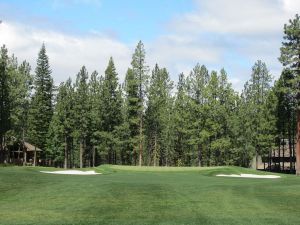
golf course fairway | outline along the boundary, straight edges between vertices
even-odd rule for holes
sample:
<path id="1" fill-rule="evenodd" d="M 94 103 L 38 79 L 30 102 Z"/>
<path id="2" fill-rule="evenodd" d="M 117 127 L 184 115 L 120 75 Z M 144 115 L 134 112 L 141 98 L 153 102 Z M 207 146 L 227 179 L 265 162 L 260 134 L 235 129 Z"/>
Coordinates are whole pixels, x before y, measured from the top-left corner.
<path id="1" fill-rule="evenodd" d="M 186 167 L 182 168 L 174 167 L 138 167 L 105 165 L 95 168 L 87 168 L 101 174 L 92 176 L 49 174 L 39 172 L 43 170 L 53 171 L 62 169 L 39 167 L 0 167 L 0 224 L 6 225 L 33 224 L 73 224 L 78 225 L 97 224 L 136 225 L 151 224 L 175 225 L 184 224 L 231 224 L 242 225 L 251 224 L 256 225 L 261 224 L 300 225 L 300 179 L 294 175 L 288 175 L 278 174 L 282 177 L 278 179 L 265 179 L 226 177 L 216 177 L 217 174 L 270 174 L 253 170 L 236 167 L 218 167 L 208 168 Z"/>

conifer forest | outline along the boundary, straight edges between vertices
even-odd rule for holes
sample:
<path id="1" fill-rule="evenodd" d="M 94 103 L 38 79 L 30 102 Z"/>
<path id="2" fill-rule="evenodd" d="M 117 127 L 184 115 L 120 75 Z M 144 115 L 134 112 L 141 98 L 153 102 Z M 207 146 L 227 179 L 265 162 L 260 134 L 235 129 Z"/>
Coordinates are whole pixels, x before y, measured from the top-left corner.
<path id="1" fill-rule="evenodd" d="M 36 160 L 35 164 L 68 168 L 97 166 L 103 164 L 163 166 L 209 166 L 232 165 L 249 167 L 252 160 L 257 156 L 270 157 L 273 153 L 288 146 L 290 161 L 285 164 L 289 171 L 295 171 L 295 164 L 292 158 L 296 156 L 297 139 L 297 113 L 299 121 L 300 81 L 300 17 L 297 15 L 284 25 L 282 43 L 278 59 L 282 65 L 282 74 L 270 74 L 268 67 L 263 61 L 258 59 L 249 70 L 249 78 L 241 92 L 235 91 L 228 79 L 226 68 L 221 68 L 217 71 L 211 70 L 199 62 L 188 74 L 180 73 L 176 83 L 171 79 L 167 68 L 160 67 L 159 62 L 155 65 L 147 65 L 147 47 L 140 40 L 132 52 L 132 59 L 123 82 L 116 71 L 119 63 L 112 58 L 107 59 L 106 71 L 90 71 L 85 66 L 79 67 L 75 80 L 69 79 L 57 86 L 52 78 L 51 59 L 47 54 L 47 42 L 41 45 L 34 71 L 27 61 L 19 62 L 16 55 L 9 51 L 9 46 L 2 46 L 0 52 L 0 163 L 10 162 L 10 147 L 20 148 L 22 142 L 28 142 L 42 150 L 35 153 Z"/>

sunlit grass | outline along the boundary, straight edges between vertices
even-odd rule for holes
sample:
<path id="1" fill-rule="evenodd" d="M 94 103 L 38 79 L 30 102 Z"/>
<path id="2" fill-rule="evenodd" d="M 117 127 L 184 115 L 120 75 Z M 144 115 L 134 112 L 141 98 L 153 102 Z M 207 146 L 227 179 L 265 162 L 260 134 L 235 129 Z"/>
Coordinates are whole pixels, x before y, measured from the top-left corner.
<path id="1" fill-rule="evenodd" d="M 254 170 L 236 167 L 222 167 L 206 168 L 186 167 L 182 168 L 174 167 L 137 167 L 104 165 L 93 169 L 104 174 L 102 175 L 85 176 L 46 174 L 38 172 L 42 170 L 62 170 L 57 168 L 29 167 L 0 167 L 0 224 L 8 225 L 13 224 L 126 224 L 224 224 L 300 224 L 300 208 L 297 201 L 300 197 L 300 179 L 292 175 L 286 175 L 279 179 L 255 179 L 215 177 L 218 173 L 233 174 L 246 173 L 265 174 Z M 94 168 L 85 168 L 89 170 Z"/>

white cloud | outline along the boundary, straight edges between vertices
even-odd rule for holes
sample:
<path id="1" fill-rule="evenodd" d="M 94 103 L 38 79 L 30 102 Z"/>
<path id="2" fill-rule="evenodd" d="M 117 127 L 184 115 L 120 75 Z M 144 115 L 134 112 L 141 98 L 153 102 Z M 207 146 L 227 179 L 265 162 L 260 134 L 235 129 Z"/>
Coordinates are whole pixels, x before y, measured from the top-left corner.
<path id="1" fill-rule="evenodd" d="M 196 0 L 197 8 L 194 12 L 188 13 L 174 21 L 173 28 L 179 32 L 185 31 L 193 33 L 206 32 L 214 32 L 224 34 L 237 35 L 241 35 L 243 36 L 248 35 L 252 36 L 277 32 L 282 30 L 283 23 L 287 22 L 288 19 L 300 10 L 300 1 L 294 0 L 229 0 L 226 1 L 222 0 Z"/>
<path id="2" fill-rule="evenodd" d="M 186 65 L 190 66 L 188 67 L 194 66 L 197 62 L 210 63 L 217 63 L 220 59 L 220 53 L 218 48 L 216 48 L 212 45 L 207 45 L 203 42 L 198 43 L 198 39 L 187 35 L 165 35 L 167 36 L 162 36 L 153 41 L 149 45 L 149 53 L 148 55 L 152 64 L 157 63 L 164 67 L 166 67 L 176 74 L 185 71 L 179 70 Z"/>
<path id="3" fill-rule="evenodd" d="M 250 77 L 252 64 L 259 59 L 265 61 L 273 76 L 278 77 L 281 67 L 277 59 L 280 53 L 279 49 L 281 44 L 283 32 L 283 25 L 300 10 L 300 1 L 292 0 L 195 0 L 196 7 L 193 11 L 171 18 L 164 30 L 165 34 L 160 34 L 156 38 L 145 43 L 147 62 L 151 68 L 156 62 L 162 67 L 167 67 L 171 74 L 173 80 L 177 80 L 177 76 L 181 72 L 188 73 L 197 62 L 204 64 L 210 69 L 219 69 L 223 67 L 228 71 L 229 77 L 236 89 L 241 90 L 245 81 Z M 5 22 L 0 25 L 0 44 L 6 44 L 11 53 L 15 53 L 18 58 L 30 60 L 30 64 L 34 67 L 37 54 L 42 43 L 45 42 L 49 56 L 54 78 L 57 83 L 66 80 L 68 76 L 74 77 L 82 65 L 86 65 L 90 72 L 96 69 L 102 75 L 110 56 L 114 57 L 116 66 L 122 81 L 127 68 L 130 64 L 131 55 L 134 50 L 134 45 L 126 44 L 115 38 L 116 34 L 103 35 L 104 31 L 93 31 L 85 35 L 75 35 L 67 34 L 62 31 L 45 30 L 18 23 Z M 80 2 L 86 4 L 102 4 L 97 0 L 64 0 L 64 4 Z"/>
<path id="4" fill-rule="evenodd" d="M 300 1 L 292 0 L 218 0 L 195 0 L 196 8 L 192 11 L 183 15 L 179 15 L 169 23 L 168 30 L 169 36 L 160 38 L 156 54 L 162 59 L 169 60 L 168 64 L 171 65 L 181 64 L 182 68 L 190 64 L 193 59 L 207 65 L 211 69 L 225 67 L 229 72 L 229 76 L 230 80 L 235 81 L 240 80 L 233 85 L 238 89 L 241 90 L 243 86 L 243 82 L 250 78 L 251 71 L 251 67 L 258 58 L 265 61 L 268 67 L 275 78 L 278 78 L 281 66 L 277 59 L 280 53 L 279 49 L 281 44 L 283 33 L 283 25 L 298 12 L 300 11 Z M 171 36 L 172 40 L 168 37 Z"/>
<path id="5" fill-rule="evenodd" d="M 64 81 L 70 76 L 74 79 L 82 65 L 85 65 L 90 73 L 96 69 L 102 75 L 108 63 L 109 56 L 113 56 L 117 70 L 119 73 L 121 80 L 123 79 L 130 62 L 131 50 L 124 44 L 116 40 L 97 34 L 91 34 L 84 36 L 75 36 L 64 34 L 60 32 L 50 31 L 43 30 L 22 25 L 23 24 L 7 23 L 5 22 L 0 25 L 0 45 L 5 44 L 8 48 L 10 53 L 14 53 L 18 58 L 20 60 L 28 60 L 33 67 L 35 66 L 38 52 L 43 42 L 45 43 L 47 52 L 50 59 L 50 65 L 53 72 L 53 76 L 56 83 Z"/>

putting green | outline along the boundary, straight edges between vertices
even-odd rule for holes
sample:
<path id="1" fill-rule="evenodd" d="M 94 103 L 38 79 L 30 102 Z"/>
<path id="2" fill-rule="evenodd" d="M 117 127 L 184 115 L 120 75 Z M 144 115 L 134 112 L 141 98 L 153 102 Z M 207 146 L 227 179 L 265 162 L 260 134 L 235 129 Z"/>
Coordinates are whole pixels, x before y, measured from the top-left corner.
<path id="1" fill-rule="evenodd" d="M 298 203 L 300 196 L 300 178 L 292 175 L 281 175 L 281 179 L 245 179 L 226 177 L 216 177 L 217 174 L 267 174 L 248 169 L 233 167 L 199 168 L 194 167 L 178 168 L 166 168 L 115 166 L 104 165 L 94 170 L 103 174 L 99 176 L 76 176 L 39 173 L 40 170 L 57 171 L 53 168 L 27 167 L 0 167 L 0 224 L 10 225 L 15 224 L 122 224 L 171 224 L 263 224 L 300 224 L 300 207 Z"/>

